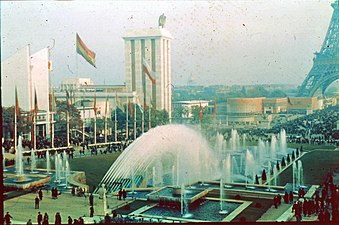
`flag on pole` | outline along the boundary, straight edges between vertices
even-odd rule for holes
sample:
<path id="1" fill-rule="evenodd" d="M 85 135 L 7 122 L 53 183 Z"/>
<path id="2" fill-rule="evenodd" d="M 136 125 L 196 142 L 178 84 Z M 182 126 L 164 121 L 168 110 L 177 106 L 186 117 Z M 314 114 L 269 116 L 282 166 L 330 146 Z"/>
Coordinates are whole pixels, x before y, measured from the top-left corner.
<path id="1" fill-rule="evenodd" d="M 153 85 L 157 82 L 156 81 L 151 75 L 151 71 L 150 67 L 144 57 L 143 56 L 142 63 L 143 67 L 143 71 L 147 74 Z"/>
<path id="2" fill-rule="evenodd" d="M 56 102 L 54 94 L 54 90 L 52 90 L 52 91 L 49 95 L 49 108 L 51 112 L 55 112 L 56 104 Z"/>
<path id="3" fill-rule="evenodd" d="M 200 123 L 202 120 L 203 113 L 201 103 L 201 101 L 200 104 L 200 108 L 199 106 L 200 116 Z"/>
<path id="4" fill-rule="evenodd" d="M 15 111 L 17 112 L 15 112 L 18 117 L 20 114 L 19 104 L 18 99 L 17 91 L 17 87 L 15 87 Z"/>
<path id="5" fill-rule="evenodd" d="M 68 112 L 70 109 L 70 96 L 68 90 L 66 90 L 66 96 L 67 108 Z"/>
<path id="6" fill-rule="evenodd" d="M 48 62 L 48 71 L 52 71 L 53 70 L 52 65 L 52 61 L 50 59 Z"/>
<path id="7" fill-rule="evenodd" d="M 139 98 L 137 98 L 137 104 L 142 114 L 144 111 L 144 109 L 140 102 Z"/>
<path id="8" fill-rule="evenodd" d="M 96 64 L 95 66 L 96 61 L 95 58 L 96 54 L 87 47 L 81 39 L 79 35 L 77 33 L 76 36 L 76 52 L 82 56 L 83 56 L 86 61 L 96 68 Z"/>
<path id="9" fill-rule="evenodd" d="M 133 115 L 133 108 L 131 103 L 129 99 L 128 98 L 128 103 L 129 111 L 131 118 Z"/>
<path id="10" fill-rule="evenodd" d="M 291 106 L 293 105 L 289 97 L 287 97 L 288 105 Z"/>
<path id="11" fill-rule="evenodd" d="M 39 111 L 38 106 L 37 96 L 36 89 L 33 91 L 35 91 L 34 104 L 34 112 L 37 113 L 38 113 L 38 109 Z"/>
<path id="12" fill-rule="evenodd" d="M 123 104 L 121 100 L 117 94 L 116 92 L 116 100 L 117 106 L 121 111 L 125 112 L 125 109 Z"/>
<path id="13" fill-rule="evenodd" d="M 214 104 L 213 117 L 215 120 L 216 116 L 216 100 L 214 100 Z"/>

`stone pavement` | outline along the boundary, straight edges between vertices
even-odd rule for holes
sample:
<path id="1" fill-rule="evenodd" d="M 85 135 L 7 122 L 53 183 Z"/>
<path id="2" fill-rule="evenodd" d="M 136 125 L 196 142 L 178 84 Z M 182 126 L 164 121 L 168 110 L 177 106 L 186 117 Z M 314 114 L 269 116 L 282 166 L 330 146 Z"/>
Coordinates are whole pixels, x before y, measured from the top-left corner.
<path id="1" fill-rule="evenodd" d="M 273 206 L 266 211 L 260 218 L 257 222 L 261 222 L 276 221 L 292 206 L 292 204 L 288 204 L 282 203 L 282 204 L 276 208 Z"/>
<path id="2" fill-rule="evenodd" d="M 63 193 L 55 200 L 51 198 L 51 193 L 44 190 L 43 193 L 43 198 L 40 204 L 39 209 L 35 209 L 34 204 L 34 200 L 37 195 L 36 193 L 32 193 L 28 194 L 4 201 L 4 212 L 10 212 L 13 218 L 12 221 L 13 224 L 26 224 L 27 220 L 31 218 L 33 223 L 37 223 L 36 219 L 39 210 L 43 215 L 46 211 L 49 216 L 49 223 L 52 224 L 54 223 L 55 217 L 56 212 L 60 212 L 62 219 L 62 223 L 68 224 L 67 223 L 68 216 L 70 216 L 74 219 L 78 219 L 79 217 L 84 216 L 89 217 L 89 211 L 90 207 L 89 202 L 89 198 L 73 196 L 69 193 Z M 114 196 L 108 196 L 107 200 L 109 208 L 107 210 L 110 215 L 112 209 L 125 204 L 132 200 L 130 199 L 125 200 L 127 201 L 119 200 Z M 97 195 L 94 195 L 94 215 L 100 216 L 103 219 L 104 213 L 103 199 L 99 199 Z M 98 222 L 99 217 L 96 216 Z"/>

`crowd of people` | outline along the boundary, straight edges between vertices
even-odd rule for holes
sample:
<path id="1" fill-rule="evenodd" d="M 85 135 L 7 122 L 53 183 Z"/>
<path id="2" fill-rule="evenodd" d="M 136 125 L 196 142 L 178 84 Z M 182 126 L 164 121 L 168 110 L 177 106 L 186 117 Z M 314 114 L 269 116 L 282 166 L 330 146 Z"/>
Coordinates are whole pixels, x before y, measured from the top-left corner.
<path id="1" fill-rule="evenodd" d="M 338 116 L 339 106 L 333 106 L 327 108 L 323 110 L 319 110 L 315 111 L 311 114 L 303 116 L 299 116 L 292 120 L 281 122 L 277 122 L 272 128 L 268 129 L 258 128 L 242 129 L 238 129 L 239 135 L 246 134 L 246 139 L 250 142 L 256 142 L 260 139 L 264 141 L 270 141 L 272 134 L 278 134 L 283 128 L 287 134 L 287 141 L 290 143 L 300 143 L 323 144 L 329 144 L 334 145 L 338 144 L 339 133 L 336 130 L 336 125 Z"/>
<path id="2" fill-rule="evenodd" d="M 323 222 L 339 222 L 339 210 L 338 206 L 339 200 L 339 185 L 336 185 L 333 181 L 333 173 L 328 173 L 325 181 L 316 191 L 312 198 L 305 198 L 303 189 L 299 189 L 298 194 L 298 200 L 293 203 L 292 211 L 295 217 L 298 222 L 302 221 L 302 217 L 309 217 L 313 215 L 317 215 L 318 221 Z"/>

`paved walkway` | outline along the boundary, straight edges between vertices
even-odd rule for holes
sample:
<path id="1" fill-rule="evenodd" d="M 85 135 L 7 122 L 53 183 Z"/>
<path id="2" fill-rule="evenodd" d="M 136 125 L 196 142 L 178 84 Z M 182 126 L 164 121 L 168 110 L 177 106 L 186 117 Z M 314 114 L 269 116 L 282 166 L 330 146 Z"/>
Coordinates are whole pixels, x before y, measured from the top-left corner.
<path id="1" fill-rule="evenodd" d="M 291 207 L 291 204 L 287 204 L 283 203 L 277 208 L 276 208 L 273 206 L 266 211 L 260 218 L 257 222 L 266 222 L 271 221 L 269 222 L 276 221 Z"/>
<path id="2" fill-rule="evenodd" d="M 35 210 L 34 205 L 34 200 L 37 194 L 33 193 L 28 194 L 18 197 L 4 201 L 4 212 L 10 212 L 13 218 L 12 221 L 13 224 L 26 224 L 27 220 L 31 218 L 33 223 L 36 223 L 36 218 L 39 211 L 43 214 L 47 212 L 49 216 L 49 223 L 53 225 L 56 212 L 60 212 L 62 219 L 62 224 L 67 224 L 67 217 L 70 216 L 74 219 L 78 219 L 80 217 L 85 215 L 85 216 L 89 217 L 89 211 L 90 207 L 89 202 L 89 198 L 73 196 L 69 193 L 63 193 L 55 200 L 51 198 L 51 192 L 43 191 L 43 199 L 40 203 L 40 208 Z M 94 199 L 94 215 L 98 215 L 103 218 L 104 214 L 103 200 L 98 198 L 95 194 Z M 109 206 L 108 211 L 110 215 L 112 209 L 125 204 L 129 200 L 123 201 L 124 200 L 119 201 L 116 197 L 109 196 L 107 201 Z M 96 217 L 97 222 L 99 222 L 99 217 Z"/>

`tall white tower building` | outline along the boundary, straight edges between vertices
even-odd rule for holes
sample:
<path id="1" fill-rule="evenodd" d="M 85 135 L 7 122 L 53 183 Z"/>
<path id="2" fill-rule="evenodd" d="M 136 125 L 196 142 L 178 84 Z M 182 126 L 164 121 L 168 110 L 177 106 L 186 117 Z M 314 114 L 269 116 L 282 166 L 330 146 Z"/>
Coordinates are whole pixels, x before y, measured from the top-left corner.
<path id="1" fill-rule="evenodd" d="M 125 65 L 126 83 L 127 91 L 131 92 L 135 92 L 139 99 L 140 103 L 149 106 L 152 100 L 152 107 L 161 110 L 165 109 L 169 114 L 169 118 L 171 118 L 172 105 L 171 102 L 172 91 L 171 76 L 171 42 L 172 36 L 166 29 L 159 27 L 160 28 L 138 29 L 128 30 L 123 38 L 125 42 Z M 152 85 L 152 82 L 143 69 L 143 57 L 149 65 L 153 79 L 155 79 L 155 85 Z"/>

